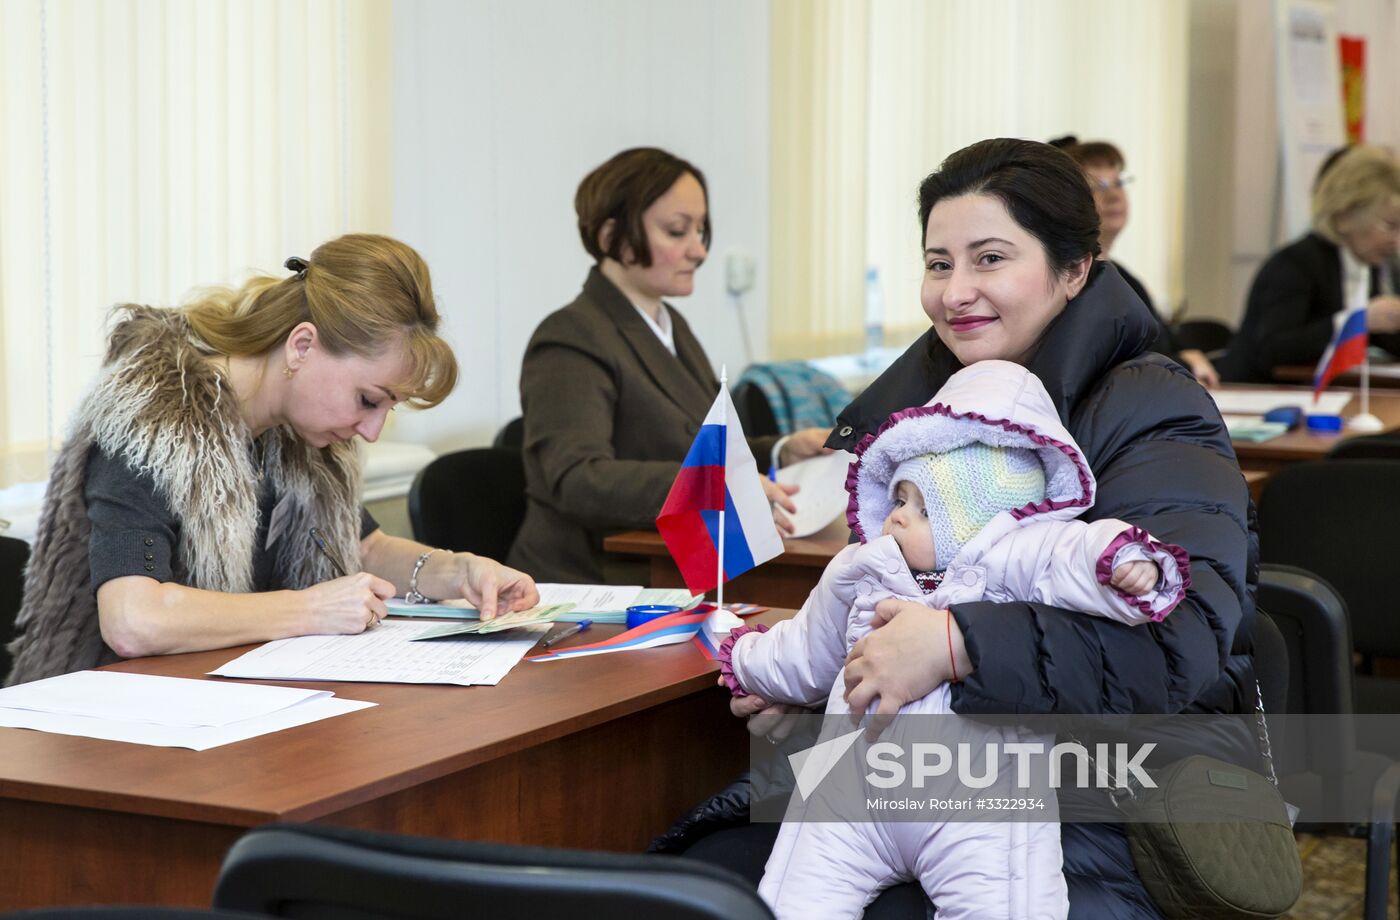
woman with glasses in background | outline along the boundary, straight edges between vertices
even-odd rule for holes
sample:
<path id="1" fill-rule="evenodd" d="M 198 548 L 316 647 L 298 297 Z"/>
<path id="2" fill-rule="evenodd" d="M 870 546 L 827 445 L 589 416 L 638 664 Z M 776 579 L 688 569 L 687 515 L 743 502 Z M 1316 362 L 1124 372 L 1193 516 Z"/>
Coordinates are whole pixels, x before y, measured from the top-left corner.
<path id="1" fill-rule="evenodd" d="M 1100 259 L 1109 261 L 1144 303 L 1155 311 L 1152 299 L 1141 281 L 1119 262 L 1110 257 L 1113 245 L 1126 226 L 1129 210 L 1125 187 L 1134 180 L 1132 176 L 1124 174 L 1125 160 L 1119 148 L 1106 141 L 1081 141 L 1071 135 L 1050 141 L 1052 145 L 1062 149 L 1079 164 L 1089 182 L 1100 221 Z M 1159 318 L 1160 332 L 1152 350 L 1172 358 L 1189 368 L 1202 384 L 1209 387 L 1219 383 L 1219 375 L 1209 358 L 1201 350 L 1180 348 L 1166 322 Z"/>
<path id="2" fill-rule="evenodd" d="M 1369 342 L 1400 357 L 1400 272 L 1395 259 L 1400 246 L 1400 161 L 1387 149 L 1365 145 L 1353 147 L 1326 163 L 1312 193 L 1313 230 L 1272 254 L 1256 274 L 1249 293 L 1244 317 L 1222 368 L 1226 380 L 1268 383 L 1277 368 L 1294 365 L 1313 366 L 1319 361 L 1356 292 L 1366 289 Z"/>

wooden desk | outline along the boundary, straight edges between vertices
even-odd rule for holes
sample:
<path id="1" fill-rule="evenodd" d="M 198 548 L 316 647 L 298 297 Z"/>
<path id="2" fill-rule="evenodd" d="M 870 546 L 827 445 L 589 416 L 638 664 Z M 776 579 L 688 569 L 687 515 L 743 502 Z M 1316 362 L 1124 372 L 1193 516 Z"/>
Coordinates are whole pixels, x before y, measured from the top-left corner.
<path id="1" fill-rule="evenodd" d="M 1234 446 L 1241 468 L 1271 473 L 1290 463 L 1323 458 L 1338 441 L 1359 434 L 1345 429 L 1340 434 L 1314 434 L 1301 427 L 1273 439 L 1259 443 L 1235 442 Z M 1370 408 L 1372 413 L 1381 419 L 1387 431 L 1400 428 L 1400 392 L 1373 391 L 1370 395 Z M 1359 395 L 1354 395 L 1343 411 L 1344 418 L 1359 413 Z M 1226 390 L 1275 389 L 1279 387 L 1255 387 L 1248 385 L 1233 384 L 1221 386 Z"/>
<path id="2" fill-rule="evenodd" d="M 725 584 L 725 601 L 756 603 L 772 607 L 797 608 L 802 605 L 819 580 L 826 565 L 848 542 L 846 536 L 824 536 L 825 532 L 811 538 L 784 540 L 784 553 Z M 604 549 L 612 553 L 647 557 L 650 564 L 649 587 L 684 587 L 684 582 L 660 535 L 654 531 L 633 531 L 604 538 Z"/>
<path id="3" fill-rule="evenodd" d="M 747 735 L 741 722 L 731 717 L 715 679 L 716 666 L 689 644 L 543 664 L 521 663 L 495 688 L 376 684 L 281 684 L 332 689 L 340 697 L 378 702 L 376 707 L 203 752 L 136 745 L 0 728 L 0 910 L 78 903 L 149 903 L 208 906 L 223 854 L 245 829 L 272 821 L 307 821 L 454 838 L 637 852 L 691 807 L 732 780 L 748 765 Z M 123 662 L 114 670 L 197 678 L 246 648 Z M 560 646 L 603 638 L 621 627 L 599 627 Z M 762 617 L 774 621 L 792 613 L 773 611 Z"/>
<path id="4" fill-rule="evenodd" d="M 1246 469 L 1241 472 L 1243 472 L 1245 480 L 1250 492 L 1251 497 L 1257 505 L 1261 496 L 1264 483 L 1267 481 L 1269 473 L 1261 470 Z"/>

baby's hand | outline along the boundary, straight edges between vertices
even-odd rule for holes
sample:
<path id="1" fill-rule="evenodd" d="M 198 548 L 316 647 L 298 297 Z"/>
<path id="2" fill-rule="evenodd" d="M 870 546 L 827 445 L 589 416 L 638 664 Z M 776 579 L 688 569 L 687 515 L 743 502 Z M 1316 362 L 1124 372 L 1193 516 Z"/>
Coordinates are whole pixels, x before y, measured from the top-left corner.
<path id="1" fill-rule="evenodd" d="M 1123 564 L 1114 569 L 1110 584 L 1127 595 L 1140 596 L 1147 594 L 1156 586 L 1160 577 L 1160 570 L 1154 562 L 1143 560 L 1135 560 Z"/>

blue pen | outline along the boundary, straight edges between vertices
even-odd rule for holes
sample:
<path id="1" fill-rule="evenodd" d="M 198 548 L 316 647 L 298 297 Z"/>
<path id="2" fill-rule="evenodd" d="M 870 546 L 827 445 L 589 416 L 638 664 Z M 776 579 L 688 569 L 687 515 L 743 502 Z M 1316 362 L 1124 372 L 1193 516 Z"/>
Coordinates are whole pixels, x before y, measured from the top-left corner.
<path id="1" fill-rule="evenodd" d="M 768 477 L 770 481 L 776 482 L 776 467 L 770 466 L 768 473 Z"/>
<path id="2" fill-rule="evenodd" d="M 588 629 L 592 625 L 592 621 L 588 619 L 584 619 L 555 636 L 547 640 L 543 643 L 543 647 L 548 647 L 562 640 L 573 636 Z"/>

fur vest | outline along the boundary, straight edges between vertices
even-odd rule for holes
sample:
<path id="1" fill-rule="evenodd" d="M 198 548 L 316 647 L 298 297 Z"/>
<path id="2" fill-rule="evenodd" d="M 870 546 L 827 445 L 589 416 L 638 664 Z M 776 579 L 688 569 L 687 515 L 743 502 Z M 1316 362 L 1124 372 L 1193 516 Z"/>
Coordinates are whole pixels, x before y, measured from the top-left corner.
<path id="1" fill-rule="evenodd" d="M 339 558 L 358 561 L 361 487 L 357 450 L 350 442 L 315 449 L 285 427 L 265 434 L 262 471 L 254 465 L 251 433 L 242 418 L 223 369 L 206 359 L 211 351 L 198 340 L 181 311 L 128 306 L 112 333 L 99 381 L 78 410 L 69 435 L 53 467 L 25 580 L 24 601 L 10 648 L 15 662 L 7 683 L 16 684 L 107 663 L 118 657 L 102 642 L 88 557 L 90 532 L 84 489 L 88 456 L 95 446 L 153 478 L 157 491 L 180 522 L 174 562 L 175 580 L 192 587 L 226 593 L 250 592 L 257 527 L 260 473 L 271 481 L 285 526 L 275 548 L 275 569 L 283 586 L 297 590 L 334 577 L 327 560 L 300 536 L 317 525 Z"/>

